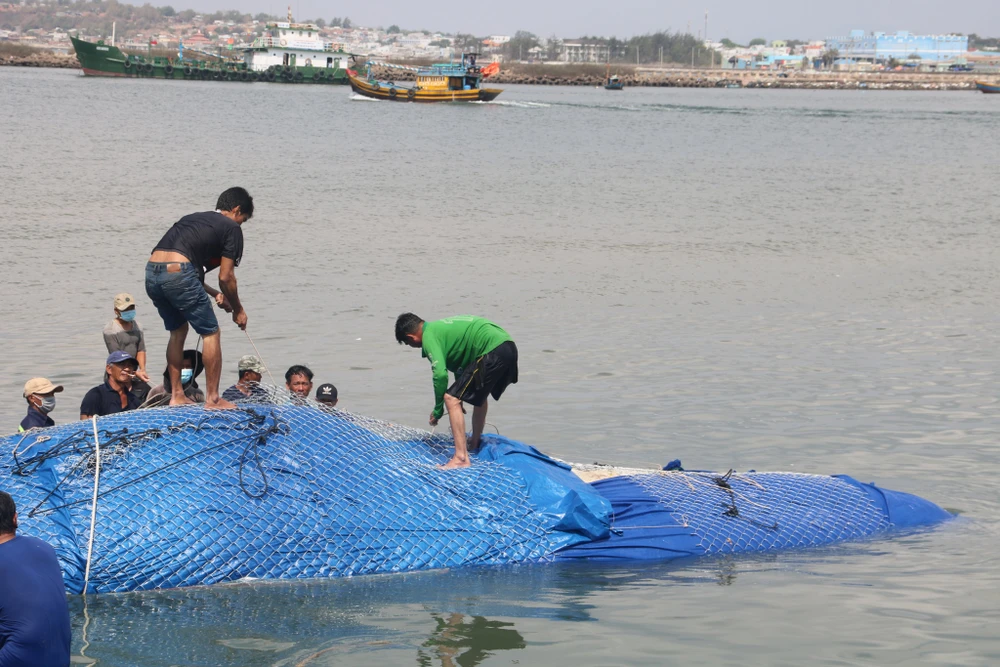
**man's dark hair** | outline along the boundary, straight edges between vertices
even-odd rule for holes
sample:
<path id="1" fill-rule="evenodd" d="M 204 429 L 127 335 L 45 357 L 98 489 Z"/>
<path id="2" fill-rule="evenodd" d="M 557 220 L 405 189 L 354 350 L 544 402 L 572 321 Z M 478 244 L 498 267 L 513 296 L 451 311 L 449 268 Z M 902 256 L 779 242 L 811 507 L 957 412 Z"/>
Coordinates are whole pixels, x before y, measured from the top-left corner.
<path id="1" fill-rule="evenodd" d="M 248 220 L 252 217 L 254 210 L 253 199 L 246 189 L 239 187 L 232 187 L 223 192 L 219 197 L 216 204 L 216 209 L 220 211 L 232 211 L 235 207 L 239 206 L 241 212 Z"/>
<path id="2" fill-rule="evenodd" d="M 314 375 L 312 371 L 307 367 L 303 365 L 293 365 L 286 371 L 285 375 L 286 383 L 290 383 L 292 377 L 296 375 L 304 375 L 311 382 Z"/>
<path id="3" fill-rule="evenodd" d="M 404 313 L 398 316 L 395 326 L 395 334 L 397 342 L 400 344 L 405 343 L 405 334 L 415 334 L 419 331 L 420 327 L 425 321 L 413 313 Z"/>
<path id="4" fill-rule="evenodd" d="M 17 532 L 14 522 L 14 517 L 16 513 L 16 506 L 12 497 L 6 492 L 0 491 L 0 534 L 9 534 Z"/>

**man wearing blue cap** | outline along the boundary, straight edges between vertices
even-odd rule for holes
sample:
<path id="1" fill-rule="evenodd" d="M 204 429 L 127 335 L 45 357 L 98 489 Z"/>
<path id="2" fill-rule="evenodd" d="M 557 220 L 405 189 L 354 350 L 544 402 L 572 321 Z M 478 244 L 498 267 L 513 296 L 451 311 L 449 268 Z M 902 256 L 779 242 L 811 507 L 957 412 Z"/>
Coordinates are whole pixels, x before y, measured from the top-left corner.
<path id="1" fill-rule="evenodd" d="M 141 397 L 132 393 L 132 384 L 139 366 L 138 361 L 127 352 L 119 350 L 108 356 L 106 363 L 106 378 L 104 383 L 89 390 L 81 403 L 80 419 L 88 419 L 94 416 L 103 416 L 136 409 L 142 402 Z"/>

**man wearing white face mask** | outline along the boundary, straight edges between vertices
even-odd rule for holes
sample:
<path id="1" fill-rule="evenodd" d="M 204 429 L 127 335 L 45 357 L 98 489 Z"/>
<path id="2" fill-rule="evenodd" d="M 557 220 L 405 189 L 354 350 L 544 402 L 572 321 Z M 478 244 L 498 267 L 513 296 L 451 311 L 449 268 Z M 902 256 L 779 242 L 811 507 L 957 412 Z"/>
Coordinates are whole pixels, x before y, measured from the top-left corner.
<path id="1" fill-rule="evenodd" d="M 146 349 L 143 332 L 140 324 L 135 320 L 136 314 L 136 308 L 134 299 L 130 293 L 119 293 L 114 298 L 114 306 L 115 318 L 106 325 L 103 331 L 103 336 L 108 352 L 123 351 L 127 353 L 138 362 L 139 366 L 136 377 L 144 383 L 149 383 L 149 377 L 146 370 Z"/>
<path id="2" fill-rule="evenodd" d="M 28 404 L 28 411 L 26 416 L 21 422 L 19 428 L 20 433 L 36 428 L 44 428 L 54 426 L 55 422 L 48 416 L 54 408 L 56 403 L 55 393 L 63 392 L 63 385 L 53 385 L 47 378 L 33 378 L 24 385 L 23 395 Z"/>

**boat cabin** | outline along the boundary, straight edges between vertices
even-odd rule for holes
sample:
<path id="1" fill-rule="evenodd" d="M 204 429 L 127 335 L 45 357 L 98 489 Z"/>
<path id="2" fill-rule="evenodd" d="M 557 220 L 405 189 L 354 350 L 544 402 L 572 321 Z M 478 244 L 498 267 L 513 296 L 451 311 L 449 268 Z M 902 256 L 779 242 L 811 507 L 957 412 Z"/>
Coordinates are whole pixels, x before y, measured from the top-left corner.
<path id="1" fill-rule="evenodd" d="M 294 23 L 290 11 L 287 22 L 267 23 L 266 28 L 268 33 L 256 39 L 245 51 L 244 60 L 248 70 L 264 71 L 273 66 L 343 69 L 347 68 L 349 55 L 343 51 L 342 45 L 336 43 L 324 42 L 318 26 L 308 23 Z"/>
<path id="2" fill-rule="evenodd" d="M 417 69 L 416 86 L 423 90 L 448 91 L 473 90 L 479 89 L 482 78 L 482 70 L 476 63 L 479 53 L 463 53 L 461 63 L 439 63 Z"/>

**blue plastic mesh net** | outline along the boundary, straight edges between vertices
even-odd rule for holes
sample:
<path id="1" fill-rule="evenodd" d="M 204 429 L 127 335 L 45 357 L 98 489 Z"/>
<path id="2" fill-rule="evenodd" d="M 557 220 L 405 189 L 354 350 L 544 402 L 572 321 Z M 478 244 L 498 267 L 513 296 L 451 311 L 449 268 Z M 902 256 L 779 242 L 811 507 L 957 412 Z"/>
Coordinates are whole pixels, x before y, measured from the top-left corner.
<path id="1" fill-rule="evenodd" d="M 771 550 L 815 546 L 868 536 L 887 530 L 891 525 L 885 512 L 859 487 L 833 477 L 779 472 L 720 475 L 714 473 L 667 472 L 629 476 L 668 510 L 680 525 L 689 528 L 707 554 Z"/>
<path id="2" fill-rule="evenodd" d="M 109 592 L 216 583 L 244 578 L 290 578 L 354 575 L 473 564 L 498 564 L 538 559 L 553 551 L 543 521 L 531 505 L 521 476 L 501 464 L 482 462 L 468 469 L 442 475 L 435 467 L 450 456 L 451 440 L 424 432 L 285 399 L 283 405 L 247 403 L 232 411 L 205 411 L 200 408 L 159 408 L 109 416 L 98 421 L 101 455 L 100 487 L 89 591 Z M 52 428 L 21 441 L 10 471 L 24 476 L 17 500 L 24 530 L 49 540 L 68 564 L 67 581 L 82 584 L 94 484 L 94 442 L 91 421 Z"/>
<path id="3" fill-rule="evenodd" d="M 565 558 L 652 558 L 771 550 L 822 545 L 879 534 L 893 526 L 884 490 L 832 477 L 786 473 L 717 474 L 616 469 L 618 483 L 588 486 L 562 465 L 526 445 L 495 436 L 470 469 L 442 472 L 435 468 L 452 454 L 451 438 L 330 409 L 272 389 L 230 411 L 206 411 L 199 407 L 147 409 L 98 419 L 101 470 L 88 592 L 114 592 L 211 584 L 248 578 L 277 579 L 345 576 L 485 564 L 496 565 Z M 60 555 L 68 591 L 78 594 L 84 588 L 97 457 L 91 420 L 0 439 L 0 486 L 16 497 L 22 531 L 49 541 Z M 893 494 L 893 507 L 906 509 L 909 525 L 932 524 L 949 516 L 931 503 L 907 494 Z M 615 507 L 634 516 L 615 516 Z"/>

